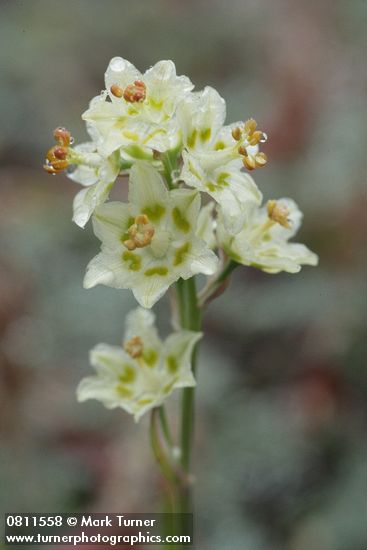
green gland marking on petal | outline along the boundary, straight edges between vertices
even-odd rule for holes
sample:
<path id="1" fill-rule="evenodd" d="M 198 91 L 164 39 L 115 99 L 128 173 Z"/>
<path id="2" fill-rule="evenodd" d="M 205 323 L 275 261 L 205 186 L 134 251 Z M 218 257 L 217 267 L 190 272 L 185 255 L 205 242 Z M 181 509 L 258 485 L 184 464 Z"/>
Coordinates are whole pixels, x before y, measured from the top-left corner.
<path id="1" fill-rule="evenodd" d="M 136 142 L 139 140 L 139 137 L 137 133 L 127 130 L 125 130 L 122 132 L 124 137 L 126 137 L 126 138 Z"/>
<path id="2" fill-rule="evenodd" d="M 152 348 L 147 348 L 149 349 L 144 349 L 142 356 L 143 361 L 150 367 L 153 367 L 157 361 L 158 357 L 157 351 Z"/>
<path id="3" fill-rule="evenodd" d="M 225 147 L 225 143 L 222 141 L 218 141 L 217 143 L 216 141 L 216 145 L 215 143 L 214 149 L 218 151 L 219 150 L 223 150 Z"/>
<path id="4" fill-rule="evenodd" d="M 153 98 L 149 98 L 149 105 L 153 108 L 159 110 L 161 110 L 163 106 L 164 102 L 161 100 L 162 101 L 158 101 Z"/>
<path id="5" fill-rule="evenodd" d="M 229 173 L 223 172 L 218 175 L 216 183 L 210 182 L 206 184 L 207 189 L 212 192 L 222 189 L 229 186 L 227 179 L 230 175 Z"/>
<path id="6" fill-rule="evenodd" d="M 176 227 L 184 233 L 188 233 L 189 232 L 191 228 L 190 224 L 179 209 L 180 208 L 176 207 L 172 210 L 172 217 Z"/>
<path id="7" fill-rule="evenodd" d="M 123 261 L 124 261 L 128 263 L 128 269 L 131 271 L 139 271 L 141 268 L 141 257 L 138 255 L 134 253 L 129 251 L 125 251 L 122 256 Z"/>
<path id="8" fill-rule="evenodd" d="M 185 257 L 189 252 L 191 247 L 189 241 L 182 246 L 176 250 L 173 263 L 174 266 L 177 266 L 183 263 Z"/>
<path id="9" fill-rule="evenodd" d="M 175 357 L 173 356 L 168 356 L 166 359 L 167 367 L 169 372 L 172 374 L 176 373 L 179 367 L 179 366 Z"/>
<path id="10" fill-rule="evenodd" d="M 156 275 L 160 276 L 164 276 L 168 274 L 168 268 L 163 266 L 161 267 L 157 267 L 151 268 L 145 271 L 144 274 L 145 276 L 150 277 Z"/>
<path id="11" fill-rule="evenodd" d="M 146 398 L 144 399 L 140 399 L 137 403 L 137 404 L 142 406 L 150 404 L 154 401 L 153 400 L 152 398 Z"/>
<path id="12" fill-rule="evenodd" d="M 124 398 L 131 398 L 133 394 L 131 390 L 130 389 L 125 387 L 124 384 L 121 383 L 116 386 L 116 391 L 119 397 Z"/>
<path id="13" fill-rule="evenodd" d="M 209 140 L 211 136 L 211 130 L 212 129 L 209 128 L 201 130 L 200 134 L 200 138 L 202 142 L 205 142 Z"/>
<path id="14" fill-rule="evenodd" d="M 149 206 L 145 207 L 142 211 L 143 214 L 147 215 L 150 220 L 154 222 L 158 222 L 162 217 L 165 213 L 165 209 L 163 205 L 157 203 L 151 206 Z"/>
<path id="15" fill-rule="evenodd" d="M 193 175 L 195 177 L 200 180 L 201 178 L 200 174 L 196 170 L 191 162 L 189 162 L 188 165 L 189 170 Z"/>
<path id="16" fill-rule="evenodd" d="M 188 135 L 187 142 L 187 144 L 189 148 L 194 148 L 196 142 L 197 136 L 197 131 L 195 128 L 189 137 Z"/>
<path id="17" fill-rule="evenodd" d="M 124 384 L 132 383 L 135 379 L 136 377 L 136 373 L 133 367 L 132 366 L 127 364 L 124 367 L 123 373 L 118 377 L 120 382 Z"/>
<path id="18" fill-rule="evenodd" d="M 176 381 L 177 380 L 173 380 L 173 381 L 166 385 L 163 389 L 163 393 L 165 394 L 169 394 L 171 391 Z"/>

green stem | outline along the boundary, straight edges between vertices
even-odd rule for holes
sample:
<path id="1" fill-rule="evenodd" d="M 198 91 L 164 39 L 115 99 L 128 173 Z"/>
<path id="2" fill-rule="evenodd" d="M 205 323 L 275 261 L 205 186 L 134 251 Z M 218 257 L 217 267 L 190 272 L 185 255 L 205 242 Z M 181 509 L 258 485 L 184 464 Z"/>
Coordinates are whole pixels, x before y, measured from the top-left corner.
<path id="1" fill-rule="evenodd" d="M 190 482 L 190 473 L 192 446 L 194 431 L 194 409 L 195 389 L 190 387 L 183 390 L 182 401 L 181 436 L 181 465 L 184 471 L 186 483 L 181 487 L 180 504 L 180 512 L 185 513 L 192 512 L 192 498 Z M 194 331 L 200 331 L 201 327 L 201 312 L 197 300 L 195 277 L 192 278 L 185 281 L 181 279 L 177 282 L 176 288 L 177 293 L 179 317 L 181 328 Z M 196 369 L 197 345 L 193 351 L 192 360 L 192 369 L 195 376 Z"/>
<path id="2" fill-rule="evenodd" d="M 162 430 L 164 436 L 166 441 L 170 448 L 171 446 L 172 448 L 173 442 L 169 425 L 167 419 L 165 409 L 163 404 L 159 409 L 159 417 Z"/>
<path id="3" fill-rule="evenodd" d="M 215 298 L 217 294 L 220 290 L 222 286 L 226 281 L 233 271 L 239 264 L 233 260 L 229 259 L 225 264 L 221 272 L 213 279 L 208 283 L 200 293 L 198 298 L 199 308 L 205 306 L 211 299 Z"/>
<path id="4" fill-rule="evenodd" d="M 169 481 L 175 483 L 177 482 L 177 475 L 168 458 L 161 444 L 158 427 L 159 418 L 158 417 L 158 408 L 153 409 L 151 414 L 150 431 L 150 437 L 152 449 L 157 462 L 163 474 L 167 479 Z"/>

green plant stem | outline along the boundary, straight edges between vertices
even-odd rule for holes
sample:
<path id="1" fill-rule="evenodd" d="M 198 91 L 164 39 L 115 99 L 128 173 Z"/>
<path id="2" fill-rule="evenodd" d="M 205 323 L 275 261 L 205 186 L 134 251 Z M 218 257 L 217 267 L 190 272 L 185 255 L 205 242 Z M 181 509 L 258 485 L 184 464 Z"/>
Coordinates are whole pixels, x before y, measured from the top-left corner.
<path id="1" fill-rule="evenodd" d="M 194 431 L 194 422 L 195 388 L 184 388 L 182 396 L 181 439 L 181 465 L 185 475 L 185 482 L 181 485 L 180 498 L 180 509 L 181 513 L 188 513 L 193 511 L 192 506 L 192 495 L 190 479 L 191 456 Z M 181 279 L 176 283 L 178 309 L 181 328 L 194 331 L 200 331 L 201 327 L 201 312 L 197 300 L 195 277 L 192 278 L 185 281 Z M 192 369 L 195 376 L 196 369 L 197 351 L 197 345 L 193 351 L 192 362 Z"/>
<path id="2" fill-rule="evenodd" d="M 165 409 L 163 404 L 159 409 L 159 417 L 163 435 L 164 435 L 166 442 L 169 446 L 171 448 L 173 444 L 173 440 L 171 434 L 169 425 L 167 419 Z"/>
<path id="3" fill-rule="evenodd" d="M 221 288 L 226 282 L 233 271 L 239 264 L 233 260 L 229 259 L 225 264 L 221 272 L 207 284 L 207 285 L 200 293 L 198 297 L 198 303 L 201 308 L 207 304 L 210 300 L 216 297 Z"/>
<path id="4" fill-rule="evenodd" d="M 159 413 L 158 408 L 153 409 L 151 414 L 150 431 L 150 438 L 151 444 L 155 458 L 163 474 L 167 480 L 173 483 L 177 483 L 177 475 L 174 469 L 161 444 L 158 426 L 159 424 Z"/>

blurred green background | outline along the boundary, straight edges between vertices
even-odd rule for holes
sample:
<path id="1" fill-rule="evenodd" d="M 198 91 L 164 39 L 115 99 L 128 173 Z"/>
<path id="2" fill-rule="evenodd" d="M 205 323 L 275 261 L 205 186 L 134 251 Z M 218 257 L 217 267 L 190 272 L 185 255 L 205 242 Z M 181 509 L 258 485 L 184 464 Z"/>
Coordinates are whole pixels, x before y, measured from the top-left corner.
<path id="1" fill-rule="evenodd" d="M 320 255 L 320 266 L 294 275 L 270 276 L 250 268 L 236 271 L 228 292 L 209 307 L 205 320 L 206 334 L 201 360 L 195 469 L 196 473 L 197 538 L 199 550 L 366 550 L 367 544 L 367 397 L 366 188 L 367 1 L 363 0 L 205 0 L 22 0 L 0 1 L 0 250 L 0 511 L 155 511 L 162 482 L 149 451 L 146 418 L 138 426 L 122 411 L 107 412 L 98 402 L 75 403 L 76 382 L 89 373 L 88 350 L 98 342 L 119 343 L 125 315 L 134 304 L 130 292 L 98 287 L 87 292 L 81 288 L 85 266 L 99 247 L 89 228 L 81 230 L 71 223 L 72 199 L 78 187 L 63 175 L 54 178 L 41 171 L 45 152 L 53 143 L 52 130 L 61 123 L 71 130 L 77 142 L 87 139 L 81 116 L 91 98 L 103 88 L 103 75 L 110 58 L 120 54 L 144 70 L 160 59 L 174 59 L 179 74 L 187 74 L 200 90 L 204 85 L 215 86 L 228 103 L 228 122 L 253 116 L 270 137 L 266 149 L 270 164 L 254 176 L 266 198 L 291 195 L 306 213 L 300 239 Z M 169 301 L 163 300 L 156 309 L 157 315 L 166 316 Z M 171 403 L 173 421 L 176 407 L 174 398 Z"/>

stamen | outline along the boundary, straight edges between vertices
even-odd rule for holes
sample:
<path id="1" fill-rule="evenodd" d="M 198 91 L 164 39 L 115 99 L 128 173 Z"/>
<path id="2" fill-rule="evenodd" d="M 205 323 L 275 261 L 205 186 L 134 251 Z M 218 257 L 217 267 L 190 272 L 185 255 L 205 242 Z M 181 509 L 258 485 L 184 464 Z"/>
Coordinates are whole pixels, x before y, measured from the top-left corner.
<path id="1" fill-rule="evenodd" d="M 143 353 L 144 348 L 143 343 L 140 337 L 136 336 L 125 342 L 124 349 L 133 359 L 140 358 Z"/>
<path id="2" fill-rule="evenodd" d="M 46 163 L 44 164 L 44 168 L 48 173 L 55 174 L 60 172 L 67 168 L 69 164 L 67 158 L 68 150 L 64 147 L 54 146 L 47 152 L 46 159 Z"/>
<path id="3" fill-rule="evenodd" d="M 131 103 L 144 101 L 146 97 L 146 87 L 144 83 L 140 80 L 136 80 L 133 84 L 127 86 L 123 92 L 123 96 L 126 101 Z"/>
<path id="4" fill-rule="evenodd" d="M 235 127 L 234 129 L 233 127 L 231 134 L 232 132 L 232 137 L 237 141 L 239 141 L 242 135 L 242 132 L 240 128 L 239 127 Z"/>
<path id="5" fill-rule="evenodd" d="M 73 139 L 70 132 L 65 128 L 63 127 L 57 127 L 54 131 L 53 135 L 57 143 L 58 143 L 62 146 L 66 147 L 70 145 L 72 143 Z"/>
<path id="6" fill-rule="evenodd" d="M 71 150 L 69 147 L 74 141 L 69 131 L 65 128 L 60 126 L 55 129 L 53 133 L 54 138 L 57 144 L 49 149 L 46 155 L 46 160 L 43 168 L 49 173 L 54 175 L 66 169 L 69 165 L 69 161 L 68 157 Z"/>
<path id="7" fill-rule="evenodd" d="M 124 94 L 124 92 L 122 88 L 116 84 L 114 84 L 110 87 L 110 91 L 115 97 L 120 98 L 122 98 Z"/>
<path id="8" fill-rule="evenodd" d="M 232 130 L 232 136 L 239 144 L 237 151 L 243 158 L 243 165 L 249 170 L 253 170 L 256 168 L 263 167 L 267 162 L 267 158 L 266 154 L 262 152 L 252 153 L 248 153 L 248 148 L 256 146 L 266 141 L 267 137 L 265 133 L 259 130 L 256 130 L 257 126 L 257 122 L 253 119 L 249 119 L 244 123 L 242 128 L 237 127 Z"/>
<path id="9" fill-rule="evenodd" d="M 251 136 L 256 129 L 257 127 L 257 123 L 253 118 L 249 119 L 245 122 L 244 127 L 245 133 Z"/>
<path id="10" fill-rule="evenodd" d="M 269 219 L 275 222 L 288 229 L 291 227 L 289 220 L 289 212 L 288 208 L 283 205 L 279 204 L 276 200 L 269 200 L 267 204 L 267 210 Z"/>
<path id="11" fill-rule="evenodd" d="M 249 170 L 254 170 L 256 167 L 256 161 L 254 156 L 250 155 L 247 154 L 247 150 L 246 152 L 246 155 L 244 155 L 242 161 L 243 161 L 243 165 Z"/>
<path id="12" fill-rule="evenodd" d="M 144 214 L 140 214 L 135 218 L 135 222 L 129 228 L 127 232 L 130 238 L 123 242 L 124 246 L 129 250 L 134 250 L 137 248 L 142 248 L 146 246 L 150 245 L 155 232 L 154 226 L 150 223 L 148 216 Z"/>

